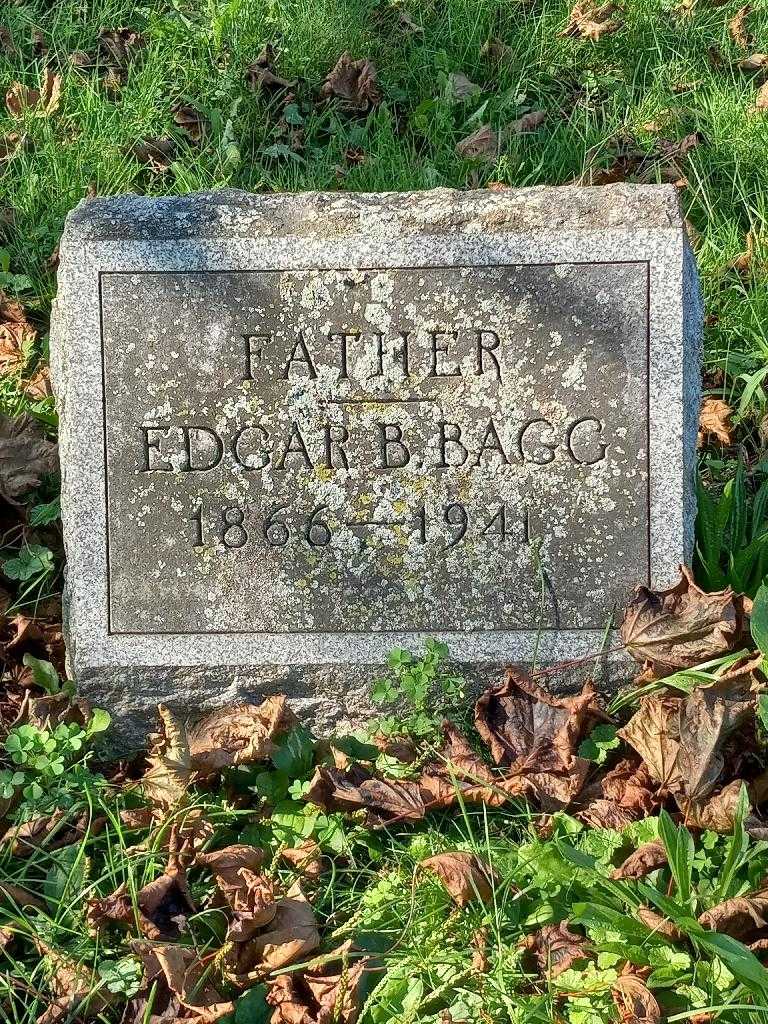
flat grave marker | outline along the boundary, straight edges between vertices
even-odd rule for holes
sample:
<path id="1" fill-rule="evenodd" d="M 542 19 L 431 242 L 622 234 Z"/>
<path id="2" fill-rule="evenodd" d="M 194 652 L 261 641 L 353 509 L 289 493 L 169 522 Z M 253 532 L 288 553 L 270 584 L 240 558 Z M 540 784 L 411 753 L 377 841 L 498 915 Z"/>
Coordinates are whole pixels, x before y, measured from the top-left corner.
<path id="1" fill-rule="evenodd" d="M 68 559 L 66 625 L 72 669 L 83 687 L 130 723 L 160 699 L 191 709 L 280 689 L 321 725 L 364 709 L 368 685 L 392 646 L 418 649 L 429 635 L 445 639 L 457 661 L 489 671 L 500 662 L 573 658 L 598 649 L 611 617 L 637 583 L 666 586 L 691 553 L 701 307 L 694 265 L 672 187 L 623 185 L 492 192 L 251 196 L 231 191 L 163 200 L 128 197 L 85 202 L 70 216 L 65 233 L 53 337 L 54 379 L 61 412 L 64 528 Z"/>

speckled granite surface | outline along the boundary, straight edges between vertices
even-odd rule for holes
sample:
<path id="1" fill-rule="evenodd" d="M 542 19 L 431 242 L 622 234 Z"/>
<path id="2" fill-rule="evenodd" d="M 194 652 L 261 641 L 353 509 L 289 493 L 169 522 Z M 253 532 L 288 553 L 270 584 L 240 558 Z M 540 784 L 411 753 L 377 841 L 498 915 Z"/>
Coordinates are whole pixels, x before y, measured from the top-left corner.
<path id="1" fill-rule="evenodd" d="M 126 743 L 140 735 L 148 708 L 161 699 L 194 713 L 224 700 L 283 689 L 321 729 L 367 712 L 369 686 L 391 646 L 418 647 L 426 636 L 439 634 L 480 686 L 509 661 L 560 661 L 599 650 L 604 627 L 635 581 L 667 586 L 691 551 L 694 510 L 693 474 L 702 311 L 694 265 L 672 187 L 620 185 L 503 191 L 251 196 L 232 191 L 158 200 L 135 197 L 88 200 L 71 213 L 65 232 L 52 339 L 54 383 L 60 408 L 64 527 L 68 559 L 66 623 L 71 668 L 85 690 L 121 720 Z"/>

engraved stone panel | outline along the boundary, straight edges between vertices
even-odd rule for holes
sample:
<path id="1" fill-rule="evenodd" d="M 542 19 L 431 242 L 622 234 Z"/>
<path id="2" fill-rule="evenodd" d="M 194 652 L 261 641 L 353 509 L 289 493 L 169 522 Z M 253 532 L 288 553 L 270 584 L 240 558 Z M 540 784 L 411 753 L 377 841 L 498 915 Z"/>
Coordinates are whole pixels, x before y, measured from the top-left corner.
<path id="1" fill-rule="evenodd" d="M 531 628 L 605 628 L 614 607 L 648 571 L 648 475 L 647 262 L 416 269 L 104 274 L 101 281 L 105 406 L 110 623 L 112 634 L 410 630 L 434 632 Z"/>
<path id="2" fill-rule="evenodd" d="M 691 554 L 701 306 L 696 274 L 673 187 L 620 185 L 605 187 L 370 195 L 328 194 L 253 196 L 231 191 L 160 200 L 137 197 L 87 201 L 70 215 L 61 248 L 60 288 L 52 334 L 53 375 L 60 412 L 64 526 L 68 565 L 65 605 L 69 658 L 78 681 L 137 735 L 158 699 L 192 711 L 244 696 L 287 690 L 295 707 L 320 725 L 365 714 L 370 684 L 392 646 L 420 647 L 426 637 L 440 635 L 466 673 L 492 678 L 503 663 L 575 659 L 598 649 L 614 613 L 638 582 L 665 587 Z"/>

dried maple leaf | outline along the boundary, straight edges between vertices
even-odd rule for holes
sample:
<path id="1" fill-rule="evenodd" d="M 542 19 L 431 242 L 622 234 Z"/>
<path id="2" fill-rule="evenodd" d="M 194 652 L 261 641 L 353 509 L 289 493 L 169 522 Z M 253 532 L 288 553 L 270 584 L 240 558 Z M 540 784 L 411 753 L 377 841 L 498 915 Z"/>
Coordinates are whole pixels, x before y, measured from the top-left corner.
<path id="1" fill-rule="evenodd" d="M 191 779 L 192 771 L 189 746 L 185 727 L 169 708 L 158 704 L 158 711 L 161 721 L 161 726 L 159 732 L 150 736 L 148 741 L 147 768 L 141 780 L 142 789 L 146 798 L 159 808 L 166 810 L 173 808 L 184 798 Z"/>
<path id="2" fill-rule="evenodd" d="M 581 694 L 568 697 L 553 696 L 526 677 L 509 670 L 503 683 L 485 692 L 476 703 L 474 721 L 479 734 L 489 747 L 494 762 L 510 768 L 509 776 L 521 776 L 525 781 L 526 789 L 541 802 L 546 811 L 552 804 L 562 806 L 573 800 L 583 786 L 590 764 L 575 754 L 585 734 L 595 722 L 607 718 L 596 703 L 596 693 L 592 682 L 586 683 Z"/>
<path id="3" fill-rule="evenodd" d="M 686 800 L 699 801 L 711 793 L 720 778 L 724 764 L 723 745 L 726 738 L 754 715 L 755 699 L 744 687 L 744 676 L 738 676 L 739 686 L 725 674 L 717 683 L 697 687 L 682 704 L 679 719 L 679 750 L 676 764 L 680 775 L 681 791 Z"/>
<path id="4" fill-rule="evenodd" d="M 376 68 L 369 59 L 353 60 L 346 50 L 339 58 L 335 66 L 327 76 L 321 88 L 321 96 L 339 98 L 351 109 L 364 111 L 378 104 L 381 99 L 381 93 L 378 86 Z"/>
<path id="5" fill-rule="evenodd" d="M 44 427 L 32 416 L 26 414 L 16 419 L 0 413 L 0 496 L 14 506 L 18 506 L 20 498 L 39 486 L 44 476 L 58 472 L 57 446 L 47 437 Z"/>
<path id="6" fill-rule="evenodd" d="M 602 36 L 616 31 L 622 27 L 621 22 L 610 17 L 619 10 L 619 5 L 612 0 L 596 5 L 590 0 L 576 4 L 570 13 L 568 22 L 559 35 L 565 37 L 586 38 L 597 42 Z"/>
<path id="7" fill-rule="evenodd" d="M 417 820 L 424 817 L 429 794 L 424 791 L 419 783 L 407 780 L 391 780 L 377 778 L 360 765 L 354 764 L 344 770 L 318 766 L 304 798 L 326 810 L 350 812 L 365 809 L 368 813 L 368 820 L 371 827 L 378 827 L 391 820 Z"/>
<path id="8" fill-rule="evenodd" d="M 251 763 L 269 758 L 276 750 L 275 740 L 297 724 L 297 719 L 288 706 L 284 695 L 276 695 L 267 698 L 259 704 L 243 704 L 226 707 L 211 712 L 189 729 L 188 734 L 190 755 L 193 769 L 201 778 L 230 767 Z"/>
<path id="9" fill-rule="evenodd" d="M 484 124 L 456 144 L 456 154 L 463 159 L 478 160 L 494 163 L 498 157 L 499 145 L 499 140 L 496 133 L 489 124 Z"/>
<path id="10" fill-rule="evenodd" d="M 523 942 L 523 948 L 532 955 L 541 974 L 554 978 L 569 968 L 577 961 L 587 958 L 590 954 L 584 937 L 569 930 L 567 922 L 563 921 L 557 924 L 546 925 L 532 934 L 527 936 Z"/>
<path id="11" fill-rule="evenodd" d="M 475 855 L 467 852 L 448 852 L 433 856 L 420 862 L 420 866 L 435 873 L 449 894 L 459 907 L 463 907 L 477 899 L 484 903 L 492 902 L 493 895 L 494 874 L 491 868 Z"/>
<path id="12" fill-rule="evenodd" d="M 732 18 L 728 21 L 728 30 L 731 37 L 736 45 L 746 49 L 752 44 L 752 37 L 746 27 L 746 21 L 752 10 L 751 4 L 748 4 L 741 7 Z"/>
<path id="13" fill-rule="evenodd" d="M 768 888 L 743 896 L 731 898 L 713 907 L 699 916 L 698 921 L 704 927 L 730 936 L 741 941 L 753 941 L 760 936 L 756 934 L 768 927 Z"/>
<path id="14" fill-rule="evenodd" d="M 131 942 L 131 949 L 140 957 L 144 970 L 144 989 L 151 993 L 154 988 L 151 1004 L 154 1010 L 160 1005 L 172 1005 L 169 995 L 175 997 L 178 1006 L 195 1012 L 195 1017 L 190 1019 L 197 1024 L 211 1024 L 233 1010 L 233 1002 L 225 1001 L 212 984 L 209 966 L 201 960 L 197 951 L 193 948 L 175 943 L 150 945 L 144 941 Z M 174 1014 L 171 1018 L 161 1018 L 161 1024 L 171 1024 L 189 1017 Z M 143 1021 L 147 1017 L 138 1017 Z"/>
<path id="15" fill-rule="evenodd" d="M 116 29 L 100 29 L 98 37 L 100 53 L 106 62 L 122 68 L 126 67 L 134 60 L 138 53 L 146 44 L 146 39 L 141 33 L 126 27 L 120 27 Z"/>
<path id="16" fill-rule="evenodd" d="M 615 880 L 630 878 L 640 878 L 667 864 L 668 860 L 665 846 L 659 841 L 654 841 L 642 845 L 624 860 L 621 865 L 612 871 L 611 878 Z"/>
<path id="17" fill-rule="evenodd" d="M 615 981 L 612 988 L 612 997 L 618 1011 L 621 1024 L 657 1024 L 661 1019 L 661 1009 L 655 998 L 641 979 L 633 974 L 624 974 Z"/>
<path id="18" fill-rule="evenodd" d="M 666 590 L 655 592 L 644 586 L 638 587 L 625 612 L 620 629 L 622 639 L 631 655 L 641 663 L 650 662 L 656 671 L 665 674 L 671 670 L 689 668 L 706 661 L 718 658 L 731 651 L 740 642 L 745 631 L 744 599 L 729 588 L 721 592 L 706 593 L 695 584 L 691 571 L 681 565 L 681 579 L 676 585 Z"/>
<path id="19" fill-rule="evenodd" d="M 193 142 L 199 142 L 207 133 L 209 126 L 208 119 L 194 107 L 188 104 L 177 104 L 173 109 L 173 116 L 174 122 L 187 136 Z"/>
<path id="20" fill-rule="evenodd" d="M 245 844 L 238 844 L 219 850 L 197 855 L 196 865 L 208 867 L 213 873 L 220 893 L 233 912 L 233 918 L 228 931 L 228 941 L 241 942 L 250 939 L 254 933 L 272 921 L 275 917 L 276 907 L 273 881 L 257 873 L 263 862 L 263 852 Z"/>
<path id="21" fill-rule="evenodd" d="M 733 441 L 731 432 L 732 426 L 730 421 L 732 410 L 729 404 L 721 399 L 705 398 L 702 403 L 699 419 L 699 440 L 702 445 L 709 436 L 716 437 L 719 442 L 725 445 L 731 445 Z"/>
<path id="22" fill-rule="evenodd" d="M 640 755 L 654 780 L 664 790 L 680 788 L 680 779 L 677 761 L 680 746 L 679 733 L 679 722 L 683 698 L 654 694 L 641 699 L 639 707 L 626 726 L 618 731 L 618 735 Z"/>
<path id="23" fill-rule="evenodd" d="M 135 143 L 129 151 L 139 162 L 148 166 L 154 174 L 163 174 L 169 170 L 174 159 L 176 147 L 173 141 L 167 138 L 148 137 Z"/>
<path id="24" fill-rule="evenodd" d="M 61 77 L 48 69 L 44 73 L 40 88 L 30 88 L 19 82 L 14 83 L 6 94 L 6 106 L 11 117 L 19 118 L 28 112 L 33 112 L 36 116 L 47 117 L 54 113 L 59 108 L 61 97 Z"/>
<path id="25" fill-rule="evenodd" d="M 328 954 L 341 961 L 340 973 L 330 973 L 331 969 L 329 964 L 324 965 L 322 971 L 308 971 L 303 974 L 294 973 L 281 975 L 271 981 L 266 999 L 275 1011 L 271 1019 L 272 1024 L 355 1024 L 360 1010 L 359 986 L 368 963 L 368 958 L 357 959 L 350 965 L 348 957 L 352 945 L 348 942 L 333 954 Z"/>
<path id="26" fill-rule="evenodd" d="M 226 976 L 235 984 L 242 987 L 270 972 L 278 971 L 305 958 L 320 945 L 320 937 L 312 908 L 306 899 L 298 882 L 290 888 L 285 896 L 275 901 L 275 914 L 267 929 L 253 936 L 246 942 L 235 942 L 225 965 Z"/>
<path id="27" fill-rule="evenodd" d="M 529 112 L 518 119 L 511 122 L 506 129 L 507 134 L 517 135 L 532 131 L 541 126 L 546 119 L 547 115 L 546 111 L 540 110 Z"/>

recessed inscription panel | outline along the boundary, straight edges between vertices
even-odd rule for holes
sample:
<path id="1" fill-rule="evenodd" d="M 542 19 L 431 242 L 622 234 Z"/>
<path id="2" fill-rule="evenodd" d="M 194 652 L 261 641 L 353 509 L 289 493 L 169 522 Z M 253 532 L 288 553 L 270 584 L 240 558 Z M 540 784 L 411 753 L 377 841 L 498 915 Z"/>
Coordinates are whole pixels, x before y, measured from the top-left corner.
<path id="1" fill-rule="evenodd" d="M 647 264 L 628 263 L 408 269 L 105 274 L 101 278 L 107 480 L 110 632 L 125 633 L 427 632 L 602 628 L 631 586 L 648 574 L 648 503 Z"/>

